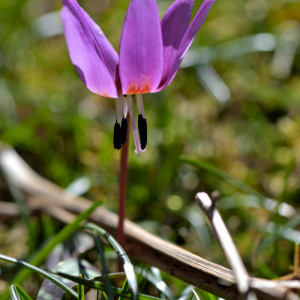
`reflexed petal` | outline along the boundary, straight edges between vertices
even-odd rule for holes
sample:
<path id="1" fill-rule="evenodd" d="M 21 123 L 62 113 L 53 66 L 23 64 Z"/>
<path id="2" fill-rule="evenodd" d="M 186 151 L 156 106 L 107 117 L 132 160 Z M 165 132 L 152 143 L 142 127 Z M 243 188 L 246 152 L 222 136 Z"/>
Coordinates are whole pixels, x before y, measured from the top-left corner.
<path id="1" fill-rule="evenodd" d="M 172 70 L 169 75 L 169 77 L 167 81 L 163 84 L 161 84 L 158 90 L 160 90 L 170 83 L 172 81 L 176 74 L 179 68 L 181 62 L 184 57 L 184 56 L 192 43 L 195 36 L 200 29 L 206 17 L 212 6 L 215 2 L 217 0 L 205 0 L 196 14 L 194 18 L 184 36 L 180 44 L 176 57 Z"/>
<path id="2" fill-rule="evenodd" d="M 164 61 L 164 67 L 162 79 L 160 85 L 164 85 L 168 79 L 169 75 L 172 70 L 174 63 L 181 41 L 189 26 L 192 11 L 194 3 L 194 0 L 176 0 L 170 7 L 162 18 L 161 23 L 163 41 Z"/>
<path id="3" fill-rule="evenodd" d="M 118 58 L 116 53 L 103 34 L 100 29 L 82 9 L 75 0 L 63 0 L 64 7 L 61 13 L 67 43 L 72 63 L 73 63 L 80 77 L 86 86 L 93 92 L 104 96 L 117 98 L 118 96 L 117 89 L 115 84 L 116 72 L 116 67 L 118 62 Z"/>
<path id="4" fill-rule="evenodd" d="M 133 94 L 150 92 L 156 90 L 160 82 L 163 69 L 163 52 L 161 28 L 156 0 L 131 0 L 124 23 L 120 45 L 120 58 L 119 71 L 123 94 Z"/>
<path id="5" fill-rule="evenodd" d="M 107 68 L 114 80 L 115 81 L 116 80 L 117 72 L 117 66 L 119 62 L 119 58 L 117 53 L 104 34 L 101 29 L 91 18 L 86 12 L 84 12 L 86 19 L 87 20 L 95 41 L 94 45 L 97 52 L 103 61 L 104 61 Z"/>

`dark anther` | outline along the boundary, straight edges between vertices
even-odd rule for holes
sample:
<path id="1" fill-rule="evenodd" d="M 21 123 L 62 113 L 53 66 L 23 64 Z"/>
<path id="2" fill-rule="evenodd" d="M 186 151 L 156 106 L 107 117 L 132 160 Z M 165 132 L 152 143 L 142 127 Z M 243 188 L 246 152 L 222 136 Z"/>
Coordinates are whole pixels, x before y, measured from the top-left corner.
<path id="1" fill-rule="evenodd" d="M 114 127 L 114 134 L 113 139 L 114 145 L 114 149 L 116 149 L 120 150 L 122 146 L 121 141 L 121 129 L 120 125 L 117 121 L 117 119 Z"/>
<path id="2" fill-rule="evenodd" d="M 127 132 L 128 122 L 126 118 L 124 118 L 122 119 L 121 128 L 121 145 L 124 145 L 126 142 Z"/>
<path id="3" fill-rule="evenodd" d="M 147 142 L 147 123 L 146 118 L 142 118 L 144 117 L 140 114 L 139 113 L 138 120 L 138 124 L 139 132 L 141 143 L 141 149 L 144 150 L 146 146 Z"/>

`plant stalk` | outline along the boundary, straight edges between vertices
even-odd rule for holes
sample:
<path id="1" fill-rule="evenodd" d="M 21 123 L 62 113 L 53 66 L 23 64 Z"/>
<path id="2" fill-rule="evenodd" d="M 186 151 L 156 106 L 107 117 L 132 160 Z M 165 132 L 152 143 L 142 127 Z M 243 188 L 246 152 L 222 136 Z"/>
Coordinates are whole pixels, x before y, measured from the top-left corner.
<path id="1" fill-rule="evenodd" d="M 122 146 L 121 151 L 120 167 L 119 186 L 119 222 L 117 234 L 117 240 L 120 245 L 125 249 L 125 241 L 124 226 L 126 203 L 127 178 L 128 176 L 128 155 L 129 141 L 129 137 L 130 117 L 128 112 L 127 117 L 127 128 L 126 141 L 124 145 Z M 118 271 L 121 272 L 123 271 L 123 265 L 120 259 L 118 257 Z"/>

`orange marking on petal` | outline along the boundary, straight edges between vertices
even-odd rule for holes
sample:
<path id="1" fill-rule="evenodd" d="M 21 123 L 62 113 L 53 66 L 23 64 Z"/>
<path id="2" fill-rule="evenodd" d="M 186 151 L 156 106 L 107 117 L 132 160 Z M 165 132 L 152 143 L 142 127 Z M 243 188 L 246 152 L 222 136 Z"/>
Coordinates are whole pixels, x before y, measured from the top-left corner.
<path id="1" fill-rule="evenodd" d="M 149 93 L 151 90 L 151 86 L 149 82 L 150 81 L 144 81 L 146 82 L 142 82 L 136 83 L 137 82 L 132 82 L 129 86 L 126 93 L 129 94 L 138 94 Z"/>
<path id="2" fill-rule="evenodd" d="M 102 92 L 102 95 L 105 97 L 111 98 L 111 96 L 110 96 L 104 92 Z"/>
<path id="3" fill-rule="evenodd" d="M 97 94 L 104 97 L 111 98 L 112 98 L 112 97 L 103 91 L 101 92 L 97 91 Z"/>

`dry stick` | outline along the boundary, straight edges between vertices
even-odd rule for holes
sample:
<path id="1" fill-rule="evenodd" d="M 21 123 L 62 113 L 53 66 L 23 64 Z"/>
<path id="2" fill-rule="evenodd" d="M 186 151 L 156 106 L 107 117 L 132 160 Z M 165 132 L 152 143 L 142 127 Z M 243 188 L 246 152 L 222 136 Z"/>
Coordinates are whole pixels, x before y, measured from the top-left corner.
<path id="1" fill-rule="evenodd" d="M 125 220 L 125 230 L 127 245 L 127 252 L 129 256 L 141 262 L 157 267 L 166 272 L 184 281 L 225 299 L 233 300 L 238 298 L 238 293 L 232 271 L 226 268 L 208 261 L 198 256 L 160 238 L 146 231 L 129 220 Z M 35 213 L 32 200 L 38 201 L 41 211 L 50 213 L 55 219 L 64 216 L 65 222 L 69 222 L 70 216 L 54 210 L 50 211 L 50 208 L 58 207 L 62 210 L 76 214 L 81 212 L 89 207 L 91 202 L 81 197 L 75 197 L 67 193 L 61 188 L 40 176 L 31 169 L 12 148 L 0 142 L 0 165 L 6 169 L 11 181 L 26 194 L 26 200 L 32 213 Z M 284 287 L 277 286 L 270 288 L 266 288 L 264 282 L 269 282 L 268 280 L 252 279 L 250 280 L 262 284 L 253 288 L 259 300 L 299 300 L 298 296 Z M 118 224 L 118 216 L 110 211 L 100 207 L 90 216 L 90 221 L 104 228 L 112 234 L 116 236 Z M 18 217 L 18 211 L 11 206 L 0 202 L 0 220 Z M 4 213 L 8 211 L 9 217 Z"/>
<path id="2" fill-rule="evenodd" d="M 35 216 L 39 216 L 43 213 L 48 213 L 49 215 L 63 223 L 67 224 L 73 221 L 76 217 L 76 215 L 71 213 L 64 209 L 60 207 L 47 205 L 47 203 L 42 203 L 36 198 L 31 198 L 27 200 L 29 209 Z M 275 289 L 275 293 L 278 287 L 291 288 L 296 289 L 300 289 L 300 280 L 269 280 L 263 279 L 251 278 L 251 287 L 258 290 L 263 289 Z M 7 221 L 12 219 L 10 218 L 15 218 L 20 217 L 20 213 L 16 204 L 7 202 L 0 202 L 0 219 L 3 220 L 2 217 L 8 217 Z M 288 295 L 284 297 L 280 294 L 274 298 L 279 299 L 291 299 Z M 93 222 L 97 224 L 97 220 L 92 220 Z M 274 299 L 272 295 L 269 299 Z M 193 290 L 194 294 L 196 292 Z"/>
<path id="3" fill-rule="evenodd" d="M 246 269 L 238 252 L 222 218 L 219 212 L 215 207 L 213 202 L 206 193 L 202 192 L 201 193 L 197 193 L 196 198 L 198 204 L 202 210 L 203 210 L 210 221 L 219 241 L 227 259 L 229 264 L 233 271 L 237 282 L 237 286 L 239 291 L 242 295 L 246 295 L 248 292 L 250 283 L 248 274 Z M 252 294 L 251 299 L 254 298 Z"/>
<path id="4" fill-rule="evenodd" d="M 129 138 L 129 134 L 130 118 L 128 113 L 127 116 L 127 124 L 126 141 L 121 150 L 120 168 L 119 185 L 119 222 L 117 236 L 117 240 L 124 250 L 126 247 L 125 242 L 124 225 L 124 221 L 126 217 L 126 192 L 127 188 L 128 166 L 128 158 Z M 119 257 L 118 260 L 118 271 L 121 272 L 123 271 L 123 266 L 122 262 Z"/>

